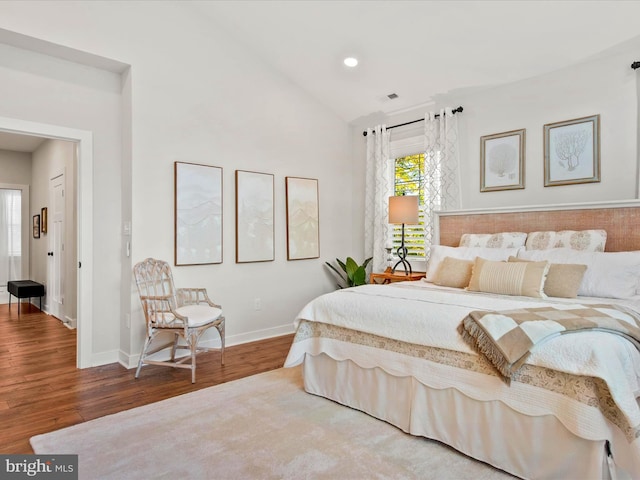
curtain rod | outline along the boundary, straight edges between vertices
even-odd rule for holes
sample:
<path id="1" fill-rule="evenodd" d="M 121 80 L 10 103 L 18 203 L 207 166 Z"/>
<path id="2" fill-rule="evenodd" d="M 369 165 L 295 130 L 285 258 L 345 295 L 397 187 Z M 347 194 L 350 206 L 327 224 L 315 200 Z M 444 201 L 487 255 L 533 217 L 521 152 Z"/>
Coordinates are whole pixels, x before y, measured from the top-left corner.
<path id="1" fill-rule="evenodd" d="M 407 122 L 400 124 L 387 127 L 387 130 L 391 129 L 408 125 L 422 121 L 424 121 L 424 118 L 420 119 L 419 119 Z M 458 113 L 463 111 L 463 108 L 464 107 L 460 106 L 452 110 L 452 114 Z M 367 137 L 367 131 L 363 131 L 363 136 Z M 437 114 L 436 113 L 435 118 L 437 118 L 441 115 Z"/>

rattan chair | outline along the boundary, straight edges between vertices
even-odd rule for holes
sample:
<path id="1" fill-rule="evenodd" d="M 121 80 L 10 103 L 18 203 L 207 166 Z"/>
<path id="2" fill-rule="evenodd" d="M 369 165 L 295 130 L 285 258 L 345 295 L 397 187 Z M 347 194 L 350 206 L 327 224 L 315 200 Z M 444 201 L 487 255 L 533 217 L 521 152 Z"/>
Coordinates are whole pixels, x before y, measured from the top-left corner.
<path id="1" fill-rule="evenodd" d="M 192 373 L 192 383 L 195 383 L 196 373 L 196 354 L 212 350 L 198 346 L 198 341 L 205 331 L 214 326 L 219 333 L 221 344 L 221 364 L 224 365 L 225 327 L 225 319 L 222 315 L 222 307 L 212 302 L 204 288 L 175 288 L 170 266 L 167 262 L 148 258 L 134 266 L 134 274 L 147 326 L 147 335 L 134 378 L 139 377 L 143 364 L 163 365 L 178 368 L 190 368 Z M 175 335 L 173 341 L 151 348 L 155 337 L 163 332 L 171 332 Z M 171 347 L 171 361 L 152 360 L 148 358 L 152 354 Z M 177 349 L 189 349 L 191 355 L 176 359 Z M 186 345 L 179 343 L 180 338 L 185 339 Z M 185 363 L 190 359 L 191 363 Z"/>

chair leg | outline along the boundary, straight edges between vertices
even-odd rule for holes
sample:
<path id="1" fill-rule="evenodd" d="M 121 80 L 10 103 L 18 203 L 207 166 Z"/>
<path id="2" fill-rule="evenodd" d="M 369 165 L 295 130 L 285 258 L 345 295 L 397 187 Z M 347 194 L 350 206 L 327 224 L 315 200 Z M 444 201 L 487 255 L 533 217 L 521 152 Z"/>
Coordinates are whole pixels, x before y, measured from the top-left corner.
<path id="1" fill-rule="evenodd" d="M 221 344 L 221 365 L 224 365 L 224 360 L 225 338 L 225 319 L 223 318 L 221 322 L 216 328 L 218 331 L 220 336 Z"/>
<path id="2" fill-rule="evenodd" d="M 175 362 L 175 356 L 179 340 L 180 336 L 179 334 L 175 333 L 174 336 L 175 336 L 174 341 L 172 348 L 171 355 L 171 361 L 174 362 Z"/>
<path id="3" fill-rule="evenodd" d="M 196 356 L 197 350 L 198 336 L 196 333 L 192 333 L 189 338 L 190 338 L 191 360 L 192 383 L 195 383 L 196 379 Z"/>
<path id="4" fill-rule="evenodd" d="M 135 378 L 138 378 L 140 374 L 141 368 L 147 351 L 151 343 L 151 337 L 147 336 L 141 353 L 137 369 L 135 374 Z"/>

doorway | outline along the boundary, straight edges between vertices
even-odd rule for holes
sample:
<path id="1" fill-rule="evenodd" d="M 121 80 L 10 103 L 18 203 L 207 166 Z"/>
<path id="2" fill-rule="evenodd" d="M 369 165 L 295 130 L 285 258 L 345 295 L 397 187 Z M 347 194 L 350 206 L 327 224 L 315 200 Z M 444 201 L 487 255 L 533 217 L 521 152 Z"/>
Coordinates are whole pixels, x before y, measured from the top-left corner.
<path id="1" fill-rule="evenodd" d="M 77 144 L 77 169 L 78 173 L 76 183 L 77 200 L 75 206 L 77 214 L 77 231 L 76 248 L 78 264 L 75 271 L 77 288 L 76 313 L 77 325 L 77 336 L 76 363 L 78 368 L 90 367 L 92 363 L 92 325 L 91 321 L 93 282 L 92 262 L 93 250 L 93 222 L 91 213 L 93 208 L 92 193 L 93 159 L 93 137 L 92 132 L 53 125 L 26 121 L 4 117 L 0 117 L 0 132 L 42 137 L 49 139 L 67 140 Z"/>
<path id="2" fill-rule="evenodd" d="M 49 180 L 49 204 L 47 216 L 48 245 L 47 250 L 47 301 L 50 314 L 66 323 L 64 317 L 69 315 L 64 308 L 64 300 L 66 292 L 64 277 L 65 255 L 65 234 L 66 230 L 65 215 L 65 172 L 60 172 Z M 75 314 L 70 321 L 74 321 Z"/>

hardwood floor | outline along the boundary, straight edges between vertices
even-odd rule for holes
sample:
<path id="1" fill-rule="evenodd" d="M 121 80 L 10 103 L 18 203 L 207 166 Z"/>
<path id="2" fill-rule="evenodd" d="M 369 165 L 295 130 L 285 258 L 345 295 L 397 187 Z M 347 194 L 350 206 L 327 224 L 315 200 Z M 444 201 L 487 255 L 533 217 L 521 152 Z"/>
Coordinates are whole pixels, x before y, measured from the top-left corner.
<path id="1" fill-rule="evenodd" d="M 59 320 L 42 313 L 35 307 L 26 303 L 22 305 L 20 318 L 14 302 L 9 313 L 8 305 L 0 305 L 0 338 L 4 339 L 0 347 L 0 453 L 33 453 L 29 441 L 30 437 L 114 413 L 211 386 L 282 367 L 293 336 L 288 335 L 231 347 L 225 349 L 225 365 L 221 366 L 218 351 L 198 355 L 197 384 L 191 384 L 189 370 L 177 369 L 161 366 L 144 366 L 139 379 L 134 378 L 135 369 L 129 370 L 118 364 L 113 364 L 80 370 L 76 368 L 76 331 L 67 329 Z"/>

